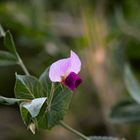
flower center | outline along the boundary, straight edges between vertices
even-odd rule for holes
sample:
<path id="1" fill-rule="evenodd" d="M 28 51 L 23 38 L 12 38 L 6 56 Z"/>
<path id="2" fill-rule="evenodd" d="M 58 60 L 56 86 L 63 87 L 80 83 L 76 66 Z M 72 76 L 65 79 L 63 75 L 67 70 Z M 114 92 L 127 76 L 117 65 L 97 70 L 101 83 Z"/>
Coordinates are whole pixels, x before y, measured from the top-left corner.
<path id="1" fill-rule="evenodd" d="M 69 88 L 69 89 L 73 90 L 77 88 L 82 82 L 82 79 L 78 76 L 80 75 L 75 74 L 77 73 L 72 72 L 65 78 L 66 79 L 61 82 Z"/>

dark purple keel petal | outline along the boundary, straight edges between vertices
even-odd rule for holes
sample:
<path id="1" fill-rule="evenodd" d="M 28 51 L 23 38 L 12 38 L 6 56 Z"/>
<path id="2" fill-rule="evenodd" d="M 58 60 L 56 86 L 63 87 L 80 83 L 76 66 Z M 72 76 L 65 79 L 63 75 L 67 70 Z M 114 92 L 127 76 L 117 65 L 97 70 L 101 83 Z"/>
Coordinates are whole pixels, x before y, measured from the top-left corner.
<path id="1" fill-rule="evenodd" d="M 78 76 L 80 75 L 75 74 L 77 73 L 71 72 L 66 78 L 63 83 L 65 84 L 63 85 L 66 85 L 69 89 L 74 90 L 82 83 L 82 79 Z"/>

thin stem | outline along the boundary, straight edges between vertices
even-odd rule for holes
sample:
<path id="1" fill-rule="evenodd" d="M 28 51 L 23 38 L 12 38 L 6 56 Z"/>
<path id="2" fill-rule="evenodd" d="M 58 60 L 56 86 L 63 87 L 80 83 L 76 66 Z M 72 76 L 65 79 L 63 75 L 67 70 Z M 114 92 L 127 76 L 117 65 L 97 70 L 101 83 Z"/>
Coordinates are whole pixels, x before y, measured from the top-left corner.
<path id="1" fill-rule="evenodd" d="M 63 122 L 61 120 L 60 125 L 66 129 L 80 138 L 84 140 L 89 140 L 89 138 L 84 135 L 76 130 L 72 128 Z"/>
<path id="2" fill-rule="evenodd" d="M 48 105 L 49 109 L 51 105 L 51 104 L 54 94 L 54 83 L 52 81 L 52 84 L 50 94 Z"/>
<path id="3" fill-rule="evenodd" d="M 18 63 L 21 67 L 26 75 L 30 75 L 30 74 L 24 64 L 22 60 L 18 54 L 16 54 L 18 61 Z"/>

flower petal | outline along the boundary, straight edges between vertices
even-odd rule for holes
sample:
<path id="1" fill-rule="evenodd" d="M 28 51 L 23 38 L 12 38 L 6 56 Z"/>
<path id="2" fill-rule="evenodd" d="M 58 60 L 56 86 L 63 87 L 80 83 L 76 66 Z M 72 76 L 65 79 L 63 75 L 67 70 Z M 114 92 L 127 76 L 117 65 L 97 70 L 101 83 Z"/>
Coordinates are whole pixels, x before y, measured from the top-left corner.
<path id="1" fill-rule="evenodd" d="M 50 66 L 49 75 L 50 80 L 53 82 L 61 82 L 62 81 L 62 77 L 66 75 L 66 74 L 70 68 L 71 63 L 70 58 L 66 58 L 68 59 L 62 59 L 55 62 Z"/>
<path id="2" fill-rule="evenodd" d="M 82 83 L 82 79 L 78 76 L 80 75 L 75 74 L 77 73 L 71 72 L 66 78 L 64 82 L 62 83 L 69 88 L 70 90 L 74 90 Z"/>
<path id="3" fill-rule="evenodd" d="M 79 58 L 75 52 L 71 51 L 70 59 L 71 61 L 71 65 L 70 72 L 75 72 L 77 74 L 80 72 L 81 68 L 81 62 Z"/>
<path id="4" fill-rule="evenodd" d="M 49 73 L 49 77 L 52 82 L 60 82 L 65 79 L 62 78 L 65 78 L 70 74 L 68 73 L 73 72 L 77 74 L 78 74 L 81 68 L 81 62 L 79 58 L 76 53 L 75 54 L 72 50 L 71 53 L 70 57 L 65 59 L 61 59 L 53 63 L 50 67 Z"/>

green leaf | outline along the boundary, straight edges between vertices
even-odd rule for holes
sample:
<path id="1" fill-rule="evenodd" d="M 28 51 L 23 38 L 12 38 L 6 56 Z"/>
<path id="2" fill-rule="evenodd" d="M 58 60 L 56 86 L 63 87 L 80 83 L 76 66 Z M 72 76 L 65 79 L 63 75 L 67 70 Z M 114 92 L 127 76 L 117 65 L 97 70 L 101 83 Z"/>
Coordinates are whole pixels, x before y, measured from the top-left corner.
<path id="1" fill-rule="evenodd" d="M 136 102 L 131 99 L 125 99 L 123 100 L 122 100 L 118 103 L 112 108 L 112 113 L 111 111 L 110 117 L 112 121 L 112 122 L 117 123 L 125 123 L 130 122 L 128 123 L 133 122 L 140 122 L 140 105 L 136 103 Z"/>
<path id="2" fill-rule="evenodd" d="M 44 91 L 42 86 L 38 79 L 32 76 L 22 75 L 20 75 L 16 74 L 16 79 L 15 90 L 15 94 L 18 99 L 19 99 L 23 98 L 28 100 L 28 102 L 22 102 L 20 105 L 20 110 L 22 118 L 25 124 L 28 125 L 32 122 L 34 117 L 36 117 L 39 113 L 43 105 L 46 100 L 47 97 L 44 97 Z"/>
<path id="3" fill-rule="evenodd" d="M 48 75 L 49 71 L 49 68 L 47 68 L 41 75 L 39 79 L 39 80 L 42 84 L 45 90 L 45 94 L 48 98 L 51 88 L 51 82 Z"/>
<path id="4" fill-rule="evenodd" d="M 112 137 L 110 137 L 102 136 L 104 137 L 100 136 L 92 136 L 88 138 L 90 139 L 88 140 L 120 140 L 120 139 Z"/>
<path id="5" fill-rule="evenodd" d="M 15 56 L 12 54 L 8 52 L 4 51 L 0 51 L 0 65 L 3 66 L 8 65 L 12 65 L 17 64 L 17 60 Z"/>
<path id="6" fill-rule="evenodd" d="M 136 102 L 140 103 L 140 86 L 134 75 L 131 70 L 129 66 L 127 64 L 125 67 L 125 72 L 124 76 L 126 87 L 131 96 Z"/>
<path id="7" fill-rule="evenodd" d="M 41 98 L 37 98 L 32 100 L 33 101 L 27 102 L 23 102 L 25 103 L 21 106 L 27 109 L 32 117 L 32 118 L 36 118 L 34 117 L 38 116 L 39 113 L 41 109 L 47 98 L 45 97 Z"/>
<path id="8" fill-rule="evenodd" d="M 19 102 L 24 101 L 26 100 L 23 99 L 19 99 L 13 98 L 9 98 L 1 96 L 0 97 L 0 104 L 8 105 L 12 105 Z"/>
<path id="9" fill-rule="evenodd" d="M 27 99 L 33 99 L 37 98 L 44 97 L 44 93 L 43 88 L 40 82 L 34 77 L 33 76 L 21 75 L 16 74 L 16 79 L 15 90 L 15 94 L 17 98 L 22 99 L 22 98 Z"/>
<path id="10" fill-rule="evenodd" d="M 22 102 L 20 105 L 20 110 L 22 118 L 24 122 L 32 132 L 33 134 L 35 133 L 35 129 L 30 129 L 33 127 L 31 127 L 32 125 L 30 124 L 35 124 L 32 126 L 34 126 L 33 128 L 37 127 L 37 124 L 32 122 L 37 119 L 34 117 L 37 117 L 39 114 L 41 110 L 41 109 L 45 103 L 45 102 L 47 98 L 35 98 L 37 99 L 32 99 L 34 100 L 26 102 Z"/>
<path id="11" fill-rule="evenodd" d="M 70 90 L 66 88 L 62 88 L 59 84 L 59 87 L 58 84 L 54 93 L 54 95 L 51 106 L 49 106 L 51 107 L 46 109 L 45 113 L 37 118 L 38 120 L 38 127 L 43 128 L 45 128 L 50 129 L 56 125 L 62 120 L 63 120 L 65 115 L 67 112 L 68 111 L 72 96 L 72 92 L 70 92 Z M 44 122 L 46 123 L 43 123 Z"/>
<path id="12" fill-rule="evenodd" d="M 63 88 L 63 90 L 61 86 L 58 86 L 54 94 L 54 96 L 51 106 L 50 111 L 49 109 L 47 113 L 48 117 L 47 115 L 48 119 L 48 127 L 49 129 L 56 125 L 57 124 L 62 120 L 63 120 L 65 115 L 67 112 L 69 108 L 70 103 L 72 98 L 72 94 L 74 94 L 67 88 Z"/>
<path id="13" fill-rule="evenodd" d="M 16 55 L 17 51 L 16 53 L 16 49 L 12 35 L 9 31 L 7 31 L 4 38 L 4 44 L 7 49 L 12 53 Z"/>
<path id="14" fill-rule="evenodd" d="M 32 121 L 31 115 L 30 114 L 27 109 L 22 107 L 24 103 L 21 103 L 20 106 L 20 111 L 22 119 L 24 123 L 24 124 L 29 125 Z"/>
<path id="15" fill-rule="evenodd" d="M 49 129 L 53 127 L 58 124 L 62 119 L 63 121 L 64 116 L 67 112 L 68 111 L 70 102 L 71 102 L 72 94 L 69 89 L 65 87 L 63 88 L 61 84 L 55 84 L 55 86 L 54 95 L 50 106 L 49 107 L 47 103 L 50 101 L 50 90 L 51 90 L 50 86 L 51 82 L 48 77 L 48 70 L 46 70 L 41 76 L 39 80 L 32 76 L 18 75 L 16 73 L 16 80 L 15 91 L 16 97 L 20 99 L 21 98 L 32 100 L 31 102 L 22 103 L 20 106 L 21 113 L 24 123 L 28 125 L 34 122 L 38 128 L 45 128 Z M 46 103 L 44 98 L 41 97 L 46 97 L 46 95 L 48 96 L 47 99 L 48 102 Z M 35 123 L 34 121 L 35 118 Z M 43 98 L 43 102 L 42 100 Z"/>
<path id="16" fill-rule="evenodd" d="M 63 119 L 69 108 L 70 103 L 72 98 L 72 94 L 74 94 L 67 88 L 62 86 L 61 84 L 57 83 L 56 85 L 55 83 L 55 88 L 54 95 L 50 108 L 45 109 L 45 113 L 37 118 L 38 122 L 38 126 L 41 128 L 45 128 L 50 129 L 59 123 Z M 49 96 L 51 89 L 51 82 L 48 75 L 48 71 L 49 69 L 47 68 L 40 77 L 40 79 L 39 79 L 43 86 L 45 91 L 46 94 L 47 92 L 48 99 L 48 103 L 49 101 Z"/>

